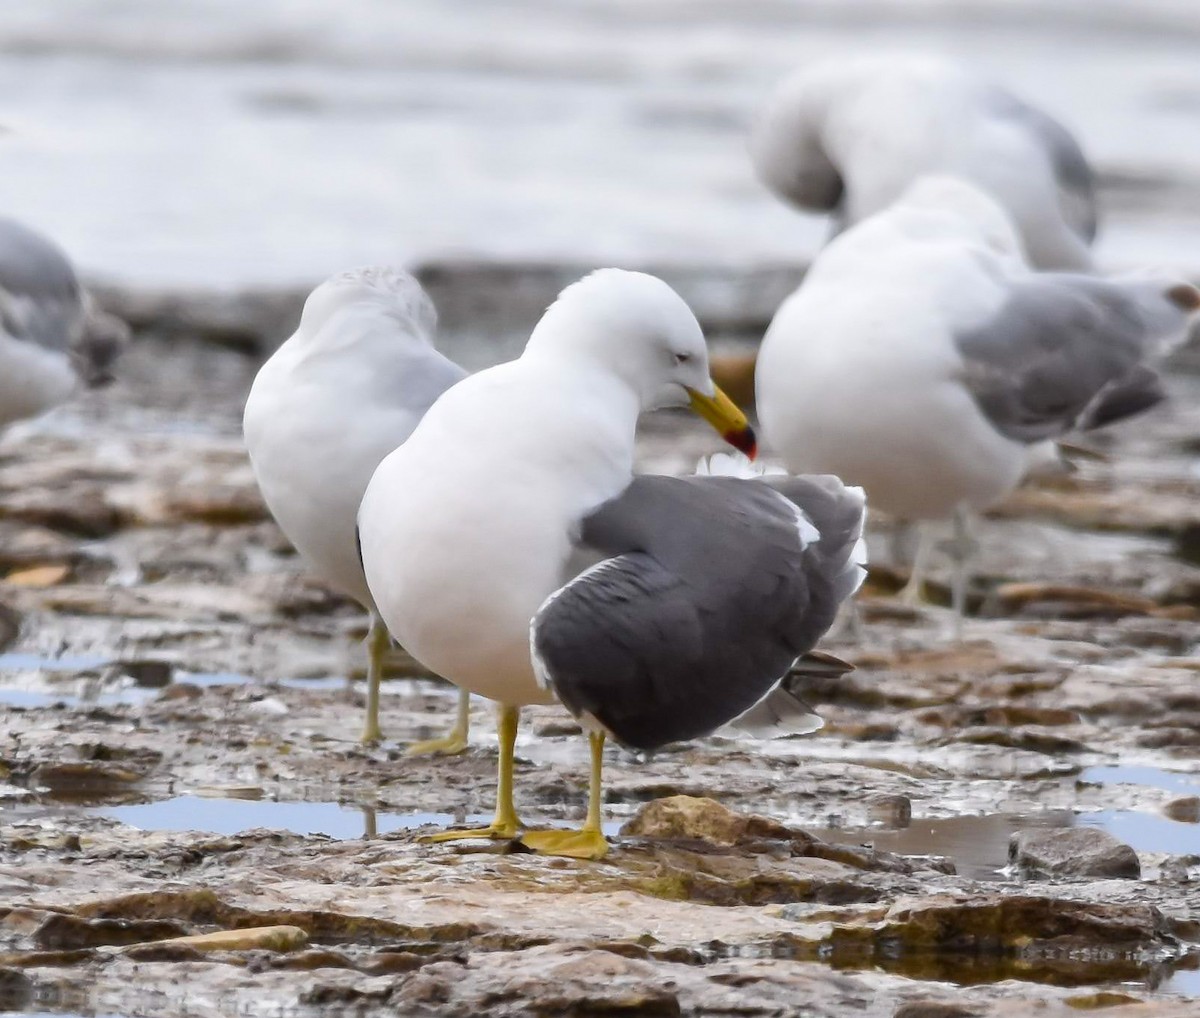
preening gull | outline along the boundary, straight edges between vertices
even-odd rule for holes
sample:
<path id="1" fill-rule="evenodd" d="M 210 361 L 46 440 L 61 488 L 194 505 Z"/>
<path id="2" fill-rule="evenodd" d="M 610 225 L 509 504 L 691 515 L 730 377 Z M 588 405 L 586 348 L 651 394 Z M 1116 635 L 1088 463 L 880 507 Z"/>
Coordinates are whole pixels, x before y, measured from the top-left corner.
<path id="1" fill-rule="evenodd" d="M 991 194 L 1014 219 L 1030 263 L 1040 269 L 1088 271 L 1093 264 L 1089 248 L 1098 226 L 1092 172 L 1076 140 L 1058 121 L 998 85 L 949 60 L 933 57 L 881 55 L 820 61 L 787 78 L 762 110 L 751 136 L 751 156 L 760 179 L 783 199 L 805 209 L 835 211 L 843 228 L 888 207 L 921 175 L 944 174 L 961 177 Z"/>
<path id="2" fill-rule="evenodd" d="M 865 488 L 872 505 L 911 522 L 955 517 L 965 547 L 965 513 L 993 506 L 1014 488 L 1047 442 L 1074 430 L 1098 427 L 1142 411 L 1164 397 L 1153 361 L 1186 337 L 1189 320 L 1200 304 L 1200 292 L 1184 282 L 1159 275 L 1106 279 L 1070 273 L 1035 273 L 1024 263 L 1015 231 L 1002 209 L 982 191 L 952 177 L 920 179 L 894 206 L 847 230 L 823 251 L 796 292 L 780 307 L 763 340 L 757 366 L 757 406 L 765 441 L 792 471 L 829 471 Z M 966 567 L 961 558 L 955 586 L 956 604 L 962 609 Z"/>
<path id="3" fill-rule="evenodd" d="M 519 706 L 560 700 L 588 727 L 593 769 L 587 822 L 581 831 L 528 831 L 523 843 L 543 853 L 598 859 L 608 847 L 600 831 L 600 761 L 605 735 L 643 750 L 710 732 L 774 694 L 788 695 L 780 683 L 793 662 L 812 648 L 861 579 L 862 493 L 831 478 L 633 477 L 634 435 L 641 411 L 690 404 L 735 446 L 753 454 L 753 433 L 737 408 L 712 384 L 702 330 L 683 301 L 660 279 L 606 268 L 566 288 L 541 319 L 520 359 L 478 373 L 448 391 L 425 416 L 409 441 L 386 458 L 372 478 L 358 516 L 367 583 L 389 628 L 416 657 L 452 682 L 499 703 L 500 758 L 496 818 L 487 828 L 434 834 L 434 841 L 471 837 L 513 838 L 522 828 L 512 802 L 512 761 Z"/>
<path id="4" fill-rule="evenodd" d="M 82 289 L 69 260 L 55 244 L 12 219 L 0 218 L 0 427 L 41 414 L 69 398 L 82 385 L 93 387 L 112 381 L 111 368 L 130 337 L 126 323 L 96 308 L 88 294 Z"/>
<path id="5" fill-rule="evenodd" d="M 265 502 L 283 531 L 317 575 L 363 605 L 370 613 L 367 711 L 363 735 L 365 744 L 380 740 L 379 689 L 383 656 L 389 640 L 366 583 L 356 545 L 355 520 L 361 498 L 375 469 L 388 453 L 405 441 L 434 401 L 467 373 L 433 348 L 437 312 L 426 293 L 409 273 L 388 267 L 367 267 L 336 275 L 317 287 L 307 298 L 297 330 L 264 364 L 255 378 L 244 411 L 244 436 L 253 469 Z M 469 719 L 469 693 L 460 692 L 456 724 L 446 737 L 409 747 L 409 752 L 455 753 L 466 749 Z"/>

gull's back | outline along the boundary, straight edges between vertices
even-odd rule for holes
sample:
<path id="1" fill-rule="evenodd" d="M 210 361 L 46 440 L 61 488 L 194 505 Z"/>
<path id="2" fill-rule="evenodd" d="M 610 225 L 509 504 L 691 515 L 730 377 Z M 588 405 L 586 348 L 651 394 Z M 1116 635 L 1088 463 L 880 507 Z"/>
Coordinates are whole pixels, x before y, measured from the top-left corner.
<path id="1" fill-rule="evenodd" d="M 437 317 L 426 294 L 409 274 L 396 270 L 366 269 L 337 276 L 318 287 L 308 299 L 299 328 L 260 369 L 247 401 L 243 423 L 247 448 L 265 502 L 286 535 L 317 574 L 366 606 L 371 605 L 356 548 L 355 517 L 364 491 L 377 465 L 408 437 L 437 397 L 467 374 L 431 345 Z"/>
<path id="2" fill-rule="evenodd" d="M 99 357 L 105 370 L 126 338 L 123 324 L 92 311 L 65 254 L 50 241 L 13 220 L 0 217 L 0 426 L 41 413 L 68 398 L 82 380 L 86 382 L 105 380 L 94 376 L 95 363 Z M 112 332 L 99 344 L 89 327 L 100 317 L 114 324 Z"/>
<path id="3" fill-rule="evenodd" d="M 1003 88 L 951 62 L 926 57 L 875 57 L 817 64 L 787 81 L 768 105 L 750 145 L 760 178 L 784 198 L 802 207 L 836 210 L 841 226 L 853 224 L 891 205 L 916 178 L 933 173 L 959 176 L 990 193 L 1016 221 L 1029 260 L 1038 268 L 1085 269 L 1092 265 L 1088 247 L 1096 228 L 1091 172 L 1081 150 L 1068 131 L 1047 114 L 1027 104 Z"/>

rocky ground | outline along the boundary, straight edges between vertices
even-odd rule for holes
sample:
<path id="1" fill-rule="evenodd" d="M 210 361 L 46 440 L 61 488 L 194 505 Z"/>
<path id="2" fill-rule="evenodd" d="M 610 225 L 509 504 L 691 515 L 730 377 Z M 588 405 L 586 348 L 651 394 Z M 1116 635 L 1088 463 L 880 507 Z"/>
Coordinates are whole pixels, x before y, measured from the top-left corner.
<path id="1" fill-rule="evenodd" d="M 807 691 L 828 722 L 817 736 L 765 743 L 720 736 L 639 759 L 612 749 L 605 760 L 611 854 L 600 864 L 540 858 L 506 845 L 425 845 L 420 831 L 488 811 L 494 790 L 495 736 L 486 703 L 476 703 L 471 751 L 455 759 L 405 758 L 402 747 L 447 725 L 454 695 L 397 653 L 383 701 L 384 746 L 360 747 L 362 685 L 361 614 L 309 579 L 261 507 L 238 437 L 239 405 L 256 365 L 252 355 L 199 340 L 183 329 L 136 343 L 119 386 L 8 435 L 0 449 L 0 711 L 0 1009 L 117 1015 L 350 1014 L 1014 1016 L 1072 1014 L 1095 1007 L 1114 1017 L 1194 1015 L 1200 990 L 1200 458 L 1200 379 L 1178 375 L 1173 405 L 1092 444 L 1099 455 L 1033 482 L 979 528 L 979 570 L 961 643 L 944 608 L 903 609 L 891 595 L 904 573 L 889 565 L 886 521 L 876 521 L 873 576 L 861 600 L 861 626 L 826 644 L 858 671 Z M 565 713 L 529 710 L 518 747 L 517 803 L 528 823 L 576 823 L 582 817 L 587 747 Z M 686 470 L 712 443 L 702 427 L 673 417 L 648 424 L 642 462 L 651 469 Z"/>

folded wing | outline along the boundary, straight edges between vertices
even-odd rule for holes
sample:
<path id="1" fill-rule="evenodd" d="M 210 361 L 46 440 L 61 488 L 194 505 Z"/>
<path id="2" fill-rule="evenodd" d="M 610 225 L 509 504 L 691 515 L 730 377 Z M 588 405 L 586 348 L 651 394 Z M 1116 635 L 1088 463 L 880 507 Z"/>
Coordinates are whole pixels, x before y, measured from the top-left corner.
<path id="1" fill-rule="evenodd" d="M 831 477 L 740 479 L 725 477 L 682 477 L 637 477 L 625 491 L 582 521 L 580 543 L 607 556 L 549 597 L 531 623 L 531 647 L 539 676 L 576 716 L 593 718 L 622 744 L 644 750 L 707 734 L 752 709 L 778 686 L 795 661 L 813 647 L 833 622 L 840 603 L 856 590 L 864 574 L 860 542 L 866 505 L 862 493 Z"/>

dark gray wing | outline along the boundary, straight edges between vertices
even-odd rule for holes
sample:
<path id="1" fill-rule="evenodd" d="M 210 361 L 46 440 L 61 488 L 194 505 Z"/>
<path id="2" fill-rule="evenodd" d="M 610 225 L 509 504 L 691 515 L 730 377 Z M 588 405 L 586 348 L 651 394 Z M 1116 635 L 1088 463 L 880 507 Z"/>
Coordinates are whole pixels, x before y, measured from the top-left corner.
<path id="1" fill-rule="evenodd" d="M 530 643 L 539 675 L 575 716 L 591 715 L 620 743 L 643 751 L 710 733 L 758 704 L 831 626 L 841 601 L 856 589 L 863 571 L 856 561 L 865 510 L 861 490 L 844 488 L 836 478 L 768 478 L 769 482 L 723 477 L 676 478 L 646 475 L 581 522 L 581 542 L 610 556 L 572 580 L 548 599 L 533 620 Z"/>
<path id="2" fill-rule="evenodd" d="M 1031 443 L 1057 437 L 1069 431 L 1097 427 L 1145 410 L 1165 398 L 1159 377 L 1147 363 L 1164 345 L 1184 337 L 1196 292 L 1186 285 L 1144 281 L 1107 281 L 1081 275 L 1042 273 L 1013 285 L 1006 300 L 988 322 L 954 336 L 964 363 L 964 382 L 994 427 L 1012 440 Z"/>
<path id="3" fill-rule="evenodd" d="M 1050 158 L 1060 189 L 1069 200 L 1063 206 L 1064 217 L 1073 230 L 1088 244 L 1094 241 L 1098 226 L 1098 210 L 1094 172 L 1076 139 L 1066 127 L 1040 109 L 1029 105 L 1005 89 L 994 87 L 989 94 L 994 114 L 1017 121 L 1039 141 Z"/>

